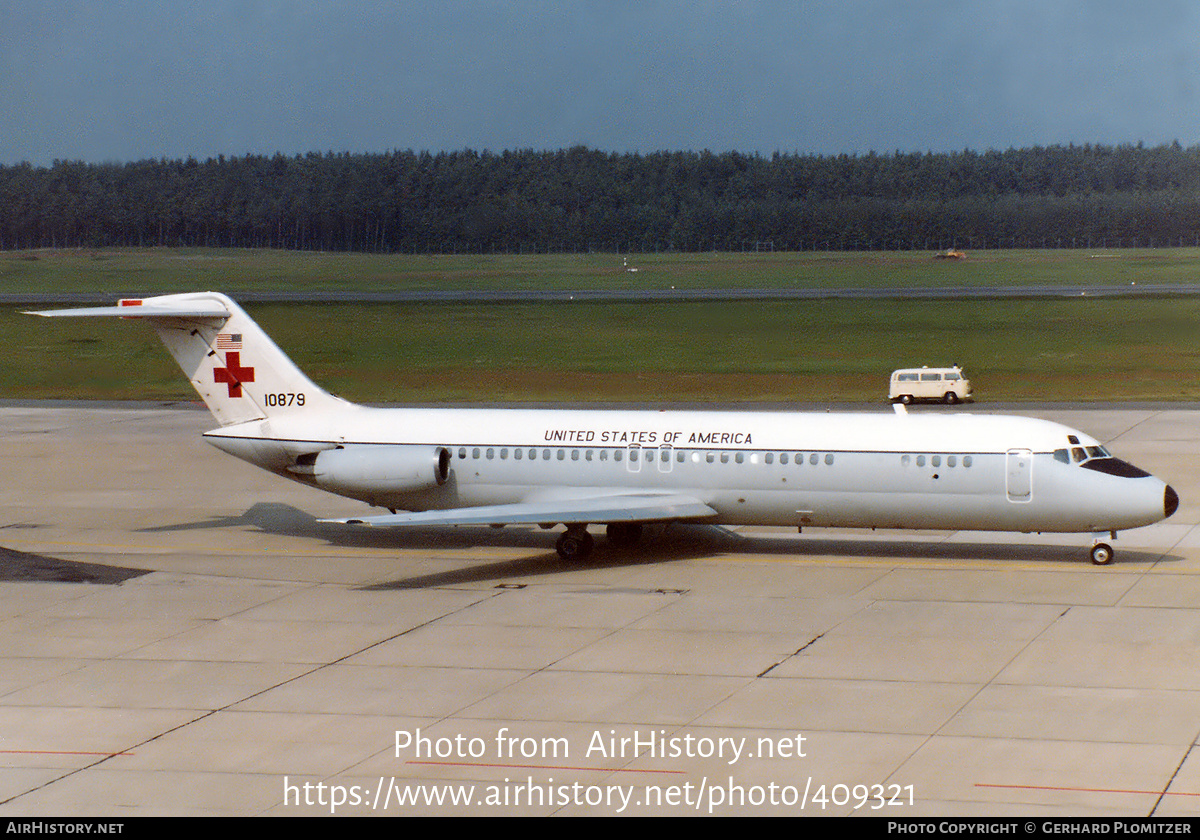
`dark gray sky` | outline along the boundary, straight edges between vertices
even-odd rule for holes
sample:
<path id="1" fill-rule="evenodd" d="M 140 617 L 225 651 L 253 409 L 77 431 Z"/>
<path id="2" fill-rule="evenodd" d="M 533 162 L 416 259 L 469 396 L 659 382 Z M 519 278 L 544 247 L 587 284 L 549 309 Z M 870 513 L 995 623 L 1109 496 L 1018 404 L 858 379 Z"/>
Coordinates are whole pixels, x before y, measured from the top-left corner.
<path id="1" fill-rule="evenodd" d="M 1200 143 L 1200 3 L 1188 0 L 856 0 L 728 3 L 674 0 L 463 0 L 324 2 L 308 0 L 0 0 L 0 164 L 76 159 L 94 162 L 280 152 L 556 148 L 579 144 L 610 151 L 694 150 L 819 153 L 985 149 L 1073 143 Z"/>

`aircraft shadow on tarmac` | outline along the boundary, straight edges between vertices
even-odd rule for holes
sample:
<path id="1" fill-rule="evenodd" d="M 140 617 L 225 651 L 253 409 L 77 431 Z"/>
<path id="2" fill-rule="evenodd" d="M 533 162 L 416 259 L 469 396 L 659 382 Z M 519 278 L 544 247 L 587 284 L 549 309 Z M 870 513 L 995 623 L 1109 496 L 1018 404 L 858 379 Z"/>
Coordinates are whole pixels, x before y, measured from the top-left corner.
<path id="1" fill-rule="evenodd" d="M 634 547 L 610 547 L 600 538 L 595 552 L 578 569 L 647 565 L 711 558 L 734 552 L 768 558 L 806 558 L 885 559 L 921 561 L 1012 561 L 1078 565 L 1088 570 L 1086 539 L 1075 545 L 1053 545 L 936 541 L 879 535 L 871 540 L 802 535 L 741 535 L 719 526 L 678 523 L 648 527 L 643 539 Z M 406 589 L 509 580 L 513 578 L 564 573 L 573 567 L 558 557 L 552 545 L 558 532 L 518 527 L 499 529 L 482 526 L 376 529 L 319 522 L 315 516 L 282 503 L 257 503 L 238 516 L 215 517 L 202 521 L 139 529 L 158 533 L 250 527 L 283 537 L 318 539 L 338 548 L 427 550 L 466 549 L 478 546 L 527 549 L 537 554 L 498 562 L 471 562 L 459 568 L 369 585 L 363 589 Z M 1118 564 L 1140 568 L 1159 561 L 1176 561 L 1180 558 L 1157 551 L 1120 550 Z"/>
<path id="2" fill-rule="evenodd" d="M 116 585 L 135 577 L 148 574 L 150 570 L 129 568 L 69 560 L 20 551 L 0 546 L 0 582 L 76 583 Z"/>

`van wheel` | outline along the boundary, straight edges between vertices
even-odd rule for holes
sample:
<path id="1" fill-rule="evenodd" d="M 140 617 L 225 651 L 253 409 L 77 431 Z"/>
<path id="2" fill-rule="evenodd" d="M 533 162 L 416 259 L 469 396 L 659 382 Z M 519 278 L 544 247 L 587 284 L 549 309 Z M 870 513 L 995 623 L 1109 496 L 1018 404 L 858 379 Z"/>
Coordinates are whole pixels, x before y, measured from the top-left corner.
<path id="1" fill-rule="evenodd" d="M 899 402 L 905 405 L 910 405 L 913 400 L 912 396 L 906 394 L 899 397 Z"/>
<path id="2" fill-rule="evenodd" d="M 945 394 L 943 398 L 944 403 L 948 405 L 952 405 L 958 403 L 958 398 L 955 392 L 950 391 Z"/>

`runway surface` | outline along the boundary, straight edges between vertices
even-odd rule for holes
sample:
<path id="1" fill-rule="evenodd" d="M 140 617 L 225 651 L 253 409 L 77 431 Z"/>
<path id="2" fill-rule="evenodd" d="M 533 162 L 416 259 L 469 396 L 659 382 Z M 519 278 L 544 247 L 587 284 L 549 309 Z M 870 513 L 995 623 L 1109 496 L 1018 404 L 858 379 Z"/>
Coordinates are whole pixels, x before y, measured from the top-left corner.
<path id="1" fill-rule="evenodd" d="M 7 480 L 0 487 L 0 814 L 36 816 L 387 814 L 785 814 L 902 816 L 1045 815 L 1197 816 L 1200 799 L 1200 411 L 1169 407 L 1032 411 L 1096 435 L 1120 456 L 1171 482 L 1183 500 L 1176 516 L 1157 526 L 1120 534 L 1112 567 L 1087 562 L 1088 535 L 1019 535 L 672 527 L 630 553 L 599 546 L 589 566 L 566 567 L 554 553 L 555 531 L 475 528 L 366 533 L 314 521 L 364 511 L 366 507 L 278 479 L 209 448 L 198 435 L 215 424 L 204 411 L 187 408 L 34 406 L 0 408 L 0 441 Z"/>

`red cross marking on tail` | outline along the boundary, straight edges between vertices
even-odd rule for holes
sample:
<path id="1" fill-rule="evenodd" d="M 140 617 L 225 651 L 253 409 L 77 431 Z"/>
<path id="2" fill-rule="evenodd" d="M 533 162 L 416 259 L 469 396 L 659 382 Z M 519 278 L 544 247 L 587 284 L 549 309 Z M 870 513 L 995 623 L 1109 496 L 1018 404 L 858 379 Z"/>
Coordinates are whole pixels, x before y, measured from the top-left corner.
<path id="1" fill-rule="evenodd" d="M 228 384 L 228 397 L 233 398 L 242 397 L 242 384 L 254 382 L 254 367 L 240 367 L 240 352 L 227 352 L 226 357 L 226 368 L 214 368 L 214 378 L 216 383 Z"/>

